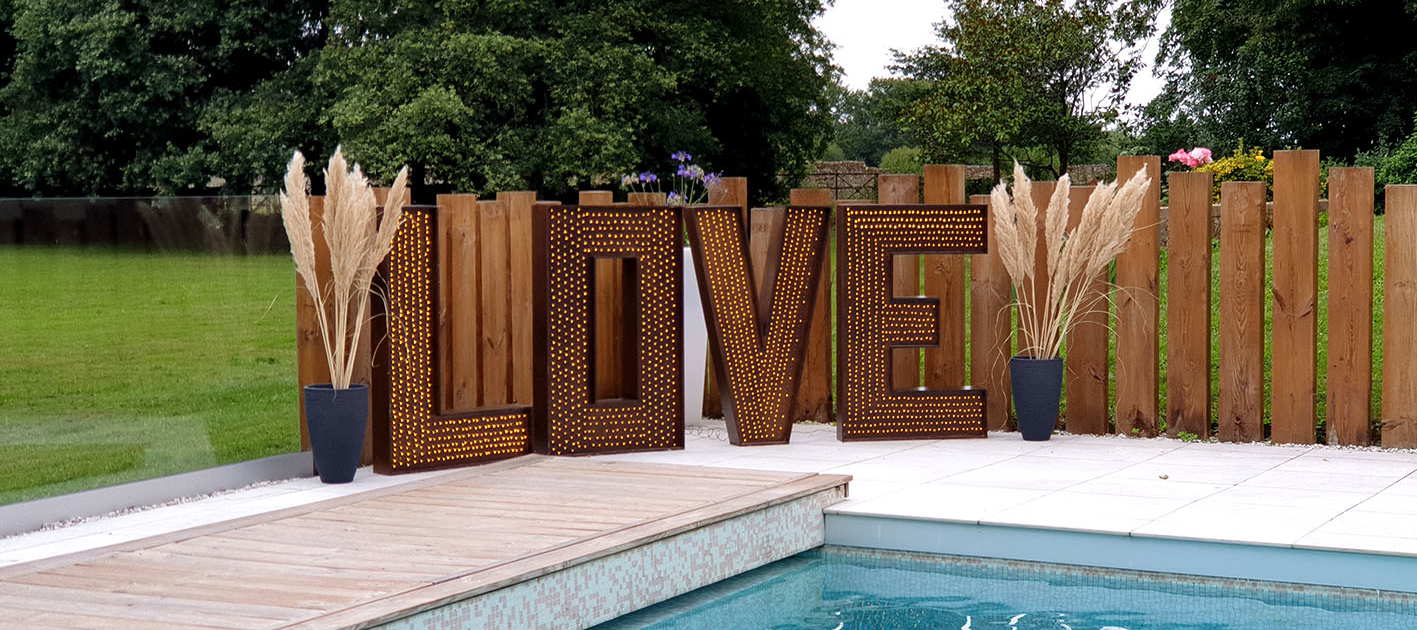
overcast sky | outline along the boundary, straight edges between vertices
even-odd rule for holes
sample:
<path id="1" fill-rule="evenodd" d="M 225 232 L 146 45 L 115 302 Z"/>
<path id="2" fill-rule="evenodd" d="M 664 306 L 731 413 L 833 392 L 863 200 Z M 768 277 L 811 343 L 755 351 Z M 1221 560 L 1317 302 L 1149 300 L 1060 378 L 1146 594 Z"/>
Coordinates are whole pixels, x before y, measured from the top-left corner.
<path id="1" fill-rule="evenodd" d="M 864 89 L 873 77 L 890 76 L 886 67 L 892 62 L 891 49 L 908 50 L 936 43 L 934 25 L 944 17 L 944 0 L 836 0 L 816 22 L 819 29 L 837 46 L 834 52 L 835 63 L 844 70 L 844 84 L 855 89 Z M 1147 68 L 1134 79 L 1128 101 L 1135 104 L 1145 104 L 1160 91 L 1161 84 L 1150 72 L 1156 51 L 1154 38 L 1142 56 Z M 1163 30 L 1169 21 L 1169 5 L 1162 16 L 1158 31 Z"/>

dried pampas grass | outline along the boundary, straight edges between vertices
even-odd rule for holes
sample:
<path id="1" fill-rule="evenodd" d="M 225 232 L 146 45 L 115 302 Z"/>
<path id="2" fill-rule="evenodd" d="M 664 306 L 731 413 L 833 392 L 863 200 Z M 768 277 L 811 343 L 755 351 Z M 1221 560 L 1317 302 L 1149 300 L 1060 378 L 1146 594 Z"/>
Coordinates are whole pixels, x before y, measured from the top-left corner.
<path id="1" fill-rule="evenodd" d="M 280 198 L 283 221 L 289 238 L 298 276 L 316 303 L 317 318 L 333 387 L 343 389 L 351 385 L 358 341 L 365 323 L 373 278 L 380 262 L 388 255 L 408 198 L 406 166 L 399 172 L 387 198 L 382 220 L 378 216 L 378 207 L 372 186 L 357 164 L 351 169 L 338 147 L 325 169 L 326 193 L 321 220 L 323 236 L 329 252 L 329 279 L 322 284 L 316 273 L 316 258 L 313 238 L 314 228 L 309 209 L 309 183 L 304 171 L 306 162 L 302 154 L 296 151 L 288 165 Z"/>
<path id="2" fill-rule="evenodd" d="M 1031 182 L 1016 162 L 1011 196 L 1005 184 L 997 185 L 991 194 L 994 228 L 994 240 L 1015 290 L 1022 335 L 1020 354 L 1042 359 L 1058 356 L 1064 338 L 1075 323 L 1075 315 L 1092 311 L 1105 296 L 1088 292 L 1091 281 L 1126 247 L 1144 196 L 1150 185 L 1150 177 L 1144 168 L 1119 188 L 1116 181 L 1098 185 L 1086 203 L 1078 225 L 1071 231 L 1066 230 L 1070 182 L 1066 174 L 1059 180 L 1043 216 L 1043 243 L 1047 266 L 1047 277 L 1034 277 L 1038 240 L 1038 210 L 1031 197 Z M 1042 303 L 1033 303 L 1041 295 Z"/>

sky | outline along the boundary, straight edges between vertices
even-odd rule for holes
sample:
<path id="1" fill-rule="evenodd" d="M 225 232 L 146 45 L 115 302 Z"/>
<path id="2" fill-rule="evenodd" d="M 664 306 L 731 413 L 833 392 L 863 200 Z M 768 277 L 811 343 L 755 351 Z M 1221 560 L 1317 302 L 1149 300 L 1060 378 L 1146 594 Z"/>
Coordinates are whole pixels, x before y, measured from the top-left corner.
<path id="1" fill-rule="evenodd" d="M 853 89 L 865 89 L 871 78 L 889 76 L 887 66 L 893 62 L 891 48 L 905 51 L 937 43 L 934 25 L 944 18 L 944 0 L 836 0 L 816 21 L 816 25 L 837 47 L 834 52 L 835 63 L 844 70 L 844 84 Z M 1161 82 L 1150 73 L 1156 52 L 1155 36 L 1144 51 L 1143 60 L 1149 66 L 1134 79 L 1128 102 L 1139 105 L 1147 103 L 1160 91 Z M 1158 32 L 1162 31 L 1169 22 L 1169 5 L 1161 17 Z"/>

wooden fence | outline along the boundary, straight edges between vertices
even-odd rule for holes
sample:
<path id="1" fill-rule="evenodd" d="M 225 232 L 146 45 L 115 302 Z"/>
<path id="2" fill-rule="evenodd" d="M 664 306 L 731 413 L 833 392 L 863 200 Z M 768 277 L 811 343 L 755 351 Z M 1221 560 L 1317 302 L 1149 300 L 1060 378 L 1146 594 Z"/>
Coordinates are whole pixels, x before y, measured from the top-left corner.
<path id="1" fill-rule="evenodd" d="M 204 251 L 223 254 L 288 252 L 289 248 L 274 197 L 179 197 L 115 198 L 66 198 L 0 199 L 0 245 L 120 246 L 161 250 Z"/>
<path id="2" fill-rule="evenodd" d="M 1111 293 L 1114 313 L 1094 313 L 1066 339 L 1065 414 L 1059 425 L 1074 433 L 1140 435 L 1185 433 L 1231 441 L 1315 442 L 1318 378 L 1327 379 L 1326 435 L 1335 444 L 1369 444 L 1375 434 L 1372 415 L 1373 169 L 1353 168 L 1330 170 L 1329 295 L 1323 303 L 1318 292 L 1318 152 L 1276 152 L 1273 210 L 1273 284 L 1266 285 L 1266 197 L 1262 183 L 1226 183 L 1222 190 L 1219 269 L 1212 268 L 1211 174 L 1195 172 L 1169 174 L 1167 312 L 1160 313 L 1161 180 L 1154 179 L 1127 250 L 1115 263 L 1115 287 L 1099 276 L 1093 290 Z M 531 216 L 536 199 L 532 192 L 505 192 L 488 201 L 468 195 L 439 195 L 440 320 L 442 404 L 451 409 L 531 401 Z M 992 390 L 986 417 L 991 430 L 1010 427 L 1006 365 L 1015 345 L 1008 278 L 996 251 L 968 257 L 954 256 L 897 257 L 896 294 L 922 293 L 940 298 L 940 348 L 895 351 L 897 386 L 957 387 L 967 384 Z M 1417 447 L 1417 336 L 1409 329 L 1417 299 L 1417 186 L 1392 186 L 1387 193 L 1383 367 L 1380 441 L 1390 447 Z M 597 270 L 597 398 L 613 398 L 629 390 L 626 355 L 635 347 L 624 338 L 626 299 L 616 261 L 605 261 Z M 815 311 L 795 414 L 797 420 L 828 421 L 832 411 L 832 266 L 828 260 Z M 878 201 L 889 203 L 965 203 L 964 167 L 930 164 L 923 175 L 881 175 Z M 710 204 L 742 206 L 749 214 L 751 258 L 757 270 L 771 253 L 781 210 L 748 207 L 745 178 L 730 178 L 710 195 Z M 311 304 L 301 301 L 301 384 L 326 378 L 310 328 Z M 1144 167 L 1158 174 L 1160 157 L 1123 156 L 1116 166 L 1122 179 Z M 803 205 L 831 204 L 830 190 L 794 189 L 790 202 Z M 1219 273 L 1218 356 L 1212 356 L 1212 282 Z M 1327 365 L 1318 365 L 1318 313 L 1327 308 Z M 1076 222 L 1091 188 L 1078 187 L 1070 199 L 1070 221 Z M 704 415 L 722 415 L 711 375 L 704 400 Z M 610 191 L 586 191 L 577 202 L 600 205 L 614 202 Z M 1161 323 L 1166 317 L 1165 409 L 1162 405 Z M 630 204 L 662 204 L 662 197 L 633 195 Z M 1036 182 L 1033 196 L 1046 200 L 1053 183 Z M 1265 336 L 1265 300 L 1271 301 L 1273 334 Z M 1266 374 L 1265 344 L 1274 358 Z"/>

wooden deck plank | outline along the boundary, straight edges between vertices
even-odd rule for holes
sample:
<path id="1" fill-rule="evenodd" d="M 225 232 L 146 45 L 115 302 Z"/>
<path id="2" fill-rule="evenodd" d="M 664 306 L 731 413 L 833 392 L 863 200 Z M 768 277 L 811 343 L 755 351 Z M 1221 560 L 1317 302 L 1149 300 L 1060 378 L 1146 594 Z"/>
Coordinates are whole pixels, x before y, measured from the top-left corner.
<path id="1" fill-rule="evenodd" d="M 600 537 L 479 570 L 450 580 L 347 609 L 330 615 L 291 625 L 291 630 L 309 630 L 344 627 L 357 623 L 368 625 L 382 623 L 507 586 L 631 548 L 647 538 L 665 538 L 691 529 L 708 517 L 716 520 L 728 518 L 831 488 L 843 478 L 830 475 L 815 475 L 766 489 L 761 492 L 629 528 Z"/>
<path id="2" fill-rule="evenodd" d="M 96 550 L 0 569 L 0 620 L 22 627 L 153 628 L 201 625 L 220 628 L 339 627 L 366 625 L 540 576 L 711 523 L 843 485 L 848 478 L 841 476 L 528 457 L 514 465 L 490 465 L 353 496 L 173 533 Z M 81 616 L 74 613 L 74 602 L 84 602 Z"/>

